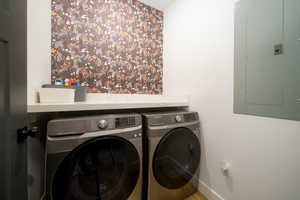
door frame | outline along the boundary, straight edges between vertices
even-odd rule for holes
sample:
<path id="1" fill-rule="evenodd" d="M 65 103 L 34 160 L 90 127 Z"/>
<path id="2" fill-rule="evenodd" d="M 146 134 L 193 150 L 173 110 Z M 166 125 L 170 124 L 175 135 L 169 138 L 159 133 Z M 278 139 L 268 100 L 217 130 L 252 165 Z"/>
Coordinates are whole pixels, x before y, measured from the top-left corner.
<path id="1" fill-rule="evenodd" d="M 5 81 L 0 83 L 3 84 L 5 92 L 3 92 L 4 102 L 0 102 L 4 110 L 0 110 L 1 124 L 0 136 L 2 141 L 0 147 L 0 151 L 5 160 L 0 165 L 0 181 L 0 200 L 28 200 L 27 183 L 27 143 L 25 139 L 23 142 L 18 141 L 17 130 L 26 126 L 27 122 L 27 0 L 9 0 L 9 8 L 4 8 L 3 3 L 0 7 L 0 37 L 6 46 L 6 50 L 3 54 L 8 60 L 1 67 L 6 70 L 4 75 Z"/>

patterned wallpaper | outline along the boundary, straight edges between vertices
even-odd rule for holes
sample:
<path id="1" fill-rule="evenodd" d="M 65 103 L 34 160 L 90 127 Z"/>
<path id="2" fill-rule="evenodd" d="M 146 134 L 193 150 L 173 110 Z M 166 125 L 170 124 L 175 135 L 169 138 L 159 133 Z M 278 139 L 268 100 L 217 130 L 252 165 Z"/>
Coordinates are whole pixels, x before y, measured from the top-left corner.
<path id="1" fill-rule="evenodd" d="M 99 93 L 154 94 L 162 94 L 163 58 L 162 59 L 163 43 L 163 12 L 142 3 L 136 0 L 52 0 L 52 83 L 57 79 L 63 80 L 67 78 L 80 80 L 83 85 L 90 87 L 90 92 Z"/>

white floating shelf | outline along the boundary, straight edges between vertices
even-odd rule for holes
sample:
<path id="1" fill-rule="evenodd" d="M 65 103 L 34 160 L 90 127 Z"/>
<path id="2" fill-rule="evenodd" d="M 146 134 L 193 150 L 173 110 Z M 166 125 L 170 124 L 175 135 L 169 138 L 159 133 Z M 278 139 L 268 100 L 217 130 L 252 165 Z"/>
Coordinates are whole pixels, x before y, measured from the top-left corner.
<path id="1" fill-rule="evenodd" d="M 189 97 L 180 97 L 156 95 L 114 95 L 92 94 L 88 94 L 86 102 L 64 103 L 53 103 L 49 104 L 35 103 L 28 105 L 28 113 L 36 113 L 57 112 L 80 111 L 106 110 L 131 109 L 153 108 L 157 108 L 184 107 L 189 107 Z"/>

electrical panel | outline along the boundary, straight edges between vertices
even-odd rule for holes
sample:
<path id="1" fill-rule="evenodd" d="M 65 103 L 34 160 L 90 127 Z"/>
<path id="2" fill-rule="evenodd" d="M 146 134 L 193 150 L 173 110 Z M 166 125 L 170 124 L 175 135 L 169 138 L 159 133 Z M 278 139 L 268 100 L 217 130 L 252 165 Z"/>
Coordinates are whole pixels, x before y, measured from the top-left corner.
<path id="1" fill-rule="evenodd" d="M 290 0 L 241 0 L 236 4 L 235 13 L 235 51 L 234 106 L 234 112 L 240 114 L 247 114 L 296 120 L 300 120 L 300 28 L 299 24 L 300 18 L 300 1 Z"/>

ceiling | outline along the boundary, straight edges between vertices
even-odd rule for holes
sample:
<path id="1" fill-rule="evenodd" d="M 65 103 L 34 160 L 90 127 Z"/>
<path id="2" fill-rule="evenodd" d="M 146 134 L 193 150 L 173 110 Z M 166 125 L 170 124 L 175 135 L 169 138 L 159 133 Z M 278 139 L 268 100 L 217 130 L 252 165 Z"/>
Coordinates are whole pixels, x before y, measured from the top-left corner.
<path id="1" fill-rule="evenodd" d="M 165 10 L 171 3 L 175 1 L 176 0 L 139 0 L 139 1 L 151 6 L 160 10 Z"/>

